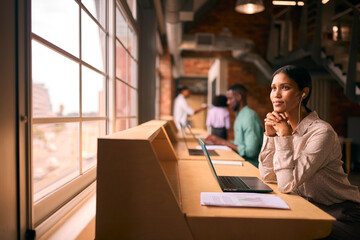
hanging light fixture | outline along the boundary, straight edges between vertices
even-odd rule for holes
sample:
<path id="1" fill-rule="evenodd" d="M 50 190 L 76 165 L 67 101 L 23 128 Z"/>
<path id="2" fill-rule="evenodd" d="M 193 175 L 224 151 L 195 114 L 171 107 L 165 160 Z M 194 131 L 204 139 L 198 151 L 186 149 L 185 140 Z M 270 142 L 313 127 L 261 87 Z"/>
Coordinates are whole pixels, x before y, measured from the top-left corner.
<path id="1" fill-rule="evenodd" d="M 248 14 L 254 14 L 263 11 L 265 8 L 262 0 L 237 0 L 235 8 L 236 11 L 241 13 Z"/>

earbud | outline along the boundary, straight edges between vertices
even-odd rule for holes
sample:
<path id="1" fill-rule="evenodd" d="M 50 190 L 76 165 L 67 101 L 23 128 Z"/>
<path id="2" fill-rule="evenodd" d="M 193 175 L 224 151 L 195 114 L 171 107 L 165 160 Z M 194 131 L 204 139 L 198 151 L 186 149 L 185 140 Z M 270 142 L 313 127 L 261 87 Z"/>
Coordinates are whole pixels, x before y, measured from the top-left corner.
<path id="1" fill-rule="evenodd" d="M 303 93 L 301 97 L 303 99 L 305 97 L 305 93 Z"/>

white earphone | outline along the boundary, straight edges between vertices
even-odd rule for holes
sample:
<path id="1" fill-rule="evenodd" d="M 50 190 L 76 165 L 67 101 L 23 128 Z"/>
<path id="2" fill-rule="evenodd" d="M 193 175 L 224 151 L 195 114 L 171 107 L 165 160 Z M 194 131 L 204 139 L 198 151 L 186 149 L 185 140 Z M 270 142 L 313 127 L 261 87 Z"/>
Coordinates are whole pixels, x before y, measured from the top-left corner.
<path id="1" fill-rule="evenodd" d="M 298 114 L 298 125 L 300 123 L 301 113 L 301 103 L 306 94 L 304 93 L 303 92 L 299 103 Z"/>

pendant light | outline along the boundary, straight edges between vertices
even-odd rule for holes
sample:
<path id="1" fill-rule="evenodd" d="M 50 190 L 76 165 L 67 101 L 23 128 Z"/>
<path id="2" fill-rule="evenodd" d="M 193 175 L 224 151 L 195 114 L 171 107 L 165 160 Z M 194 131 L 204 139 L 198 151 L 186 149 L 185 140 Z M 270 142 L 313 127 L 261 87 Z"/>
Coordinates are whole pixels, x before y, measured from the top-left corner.
<path id="1" fill-rule="evenodd" d="M 236 11 L 241 13 L 248 14 L 254 14 L 260 12 L 262 12 L 265 8 L 262 0 L 237 0 L 235 8 Z"/>

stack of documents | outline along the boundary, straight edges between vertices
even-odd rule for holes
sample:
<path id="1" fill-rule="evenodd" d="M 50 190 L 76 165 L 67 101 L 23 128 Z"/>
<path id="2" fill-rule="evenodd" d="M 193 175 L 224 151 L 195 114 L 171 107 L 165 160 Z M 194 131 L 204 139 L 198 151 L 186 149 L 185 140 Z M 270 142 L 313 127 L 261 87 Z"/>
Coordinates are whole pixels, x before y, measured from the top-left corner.
<path id="1" fill-rule="evenodd" d="M 249 193 L 238 193 L 208 192 L 201 192 L 201 205 L 213 206 L 236 207 L 249 207 L 268 208 L 287 209 L 291 208 L 279 197 L 271 194 Z"/>

